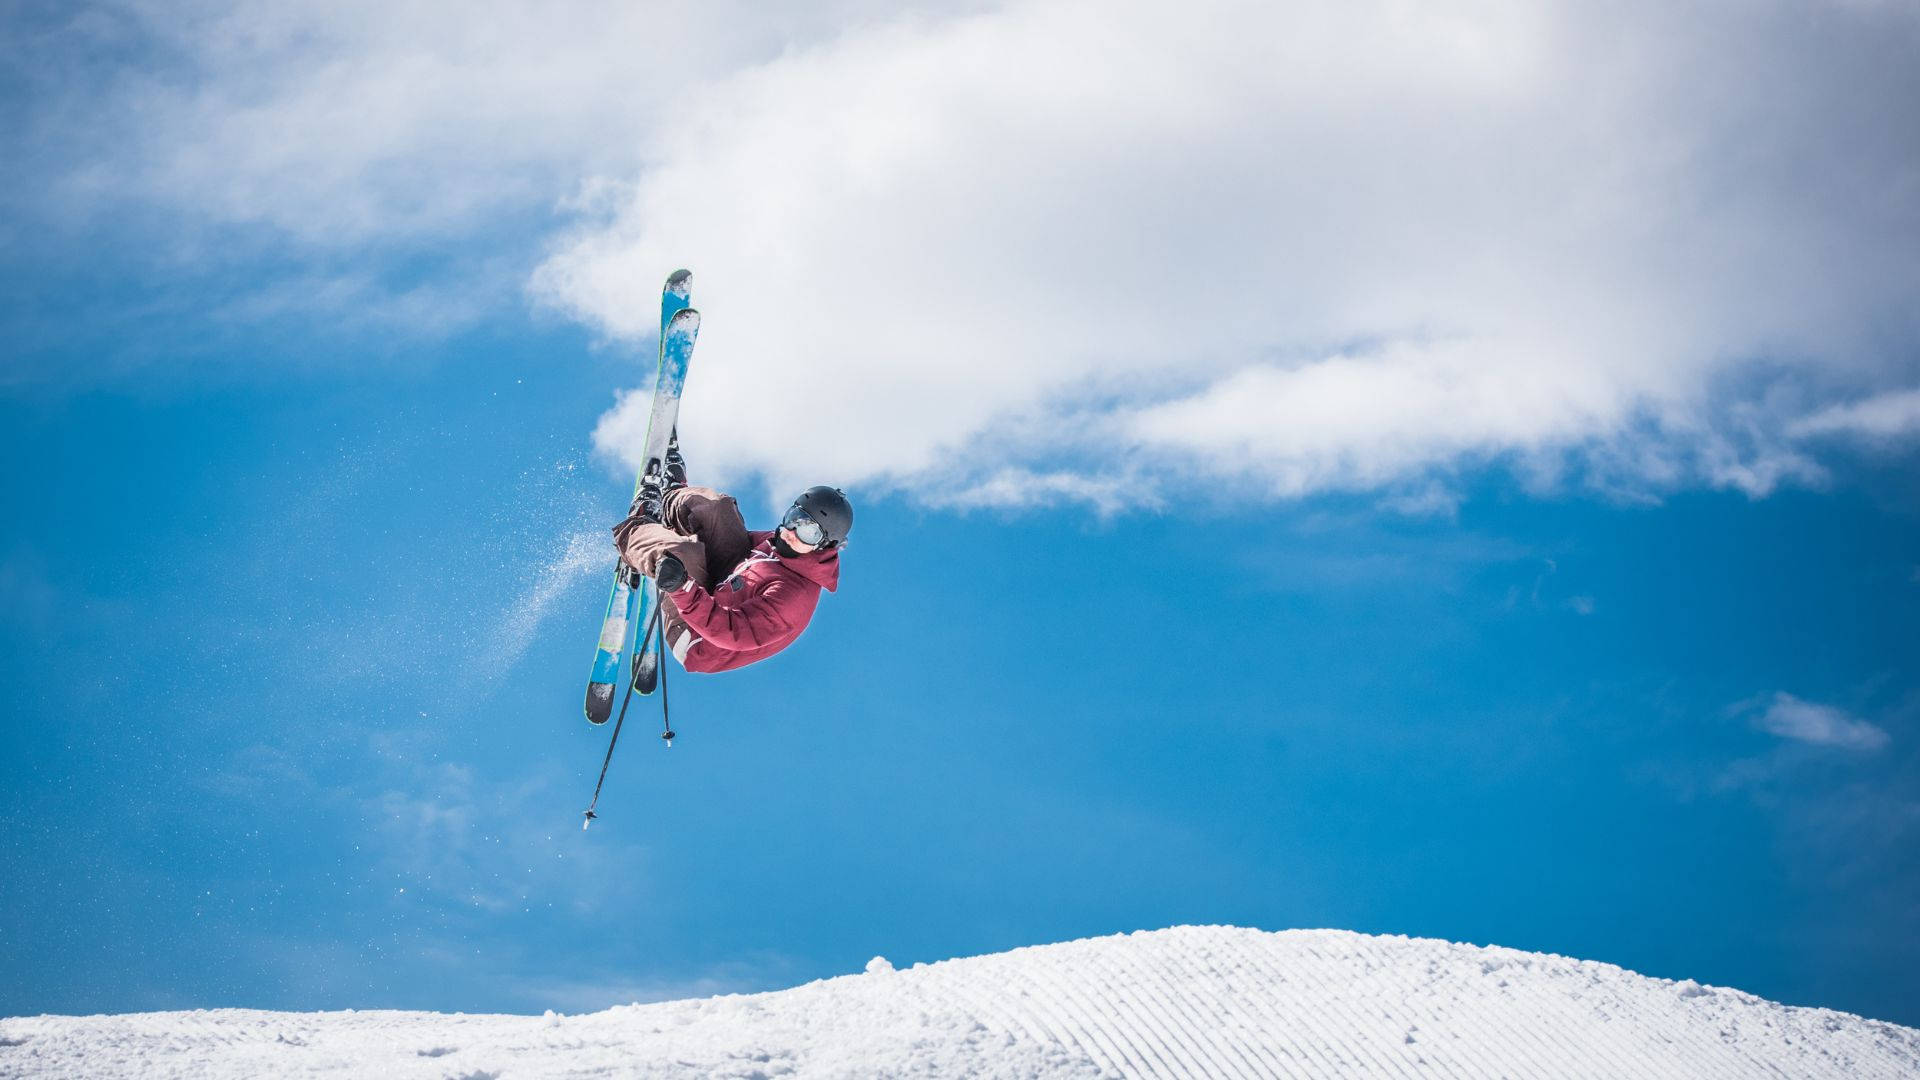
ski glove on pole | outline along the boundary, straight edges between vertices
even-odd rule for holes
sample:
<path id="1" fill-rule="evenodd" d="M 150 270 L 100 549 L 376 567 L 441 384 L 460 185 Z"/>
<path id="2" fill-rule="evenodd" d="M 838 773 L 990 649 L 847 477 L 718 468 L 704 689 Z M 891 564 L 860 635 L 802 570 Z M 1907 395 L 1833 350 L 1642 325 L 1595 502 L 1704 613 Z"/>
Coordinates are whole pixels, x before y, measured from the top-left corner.
<path id="1" fill-rule="evenodd" d="M 660 561 L 654 576 L 657 588 L 663 593 L 675 592 L 687 583 L 688 575 L 681 561 L 673 555 L 666 555 Z"/>

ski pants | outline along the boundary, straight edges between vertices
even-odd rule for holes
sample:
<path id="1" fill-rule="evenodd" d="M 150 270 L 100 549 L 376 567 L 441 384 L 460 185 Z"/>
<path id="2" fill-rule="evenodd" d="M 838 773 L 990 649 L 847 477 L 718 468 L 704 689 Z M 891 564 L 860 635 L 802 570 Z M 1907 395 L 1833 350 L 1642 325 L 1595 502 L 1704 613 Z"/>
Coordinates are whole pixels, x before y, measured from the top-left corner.
<path id="1" fill-rule="evenodd" d="M 735 499 L 708 487 L 685 487 L 668 490 L 662 502 L 662 524 L 630 518 L 614 528 L 614 539 L 623 561 L 646 576 L 653 576 L 663 558 L 670 554 L 679 559 L 691 580 L 711 592 L 751 552 L 753 544 Z"/>

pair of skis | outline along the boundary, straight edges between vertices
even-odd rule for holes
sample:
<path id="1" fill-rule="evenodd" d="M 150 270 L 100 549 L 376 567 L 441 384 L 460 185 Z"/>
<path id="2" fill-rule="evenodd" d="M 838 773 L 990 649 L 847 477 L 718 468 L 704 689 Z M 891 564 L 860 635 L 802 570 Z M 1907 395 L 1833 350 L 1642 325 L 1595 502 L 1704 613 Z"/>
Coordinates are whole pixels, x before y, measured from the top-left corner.
<path id="1" fill-rule="evenodd" d="M 653 632 L 658 600 L 653 582 L 641 578 L 636 586 L 628 566 L 616 559 L 611 590 L 601 629 L 585 701 L 585 714 L 591 724 L 604 724 L 612 713 L 622 654 L 632 648 L 630 687 L 643 694 L 651 692 L 659 672 L 661 635 Z M 659 358 L 642 466 L 637 475 L 634 490 L 635 498 L 651 483 L 655 492 L 664 492 L 666 453 L 674 432 L 681 395 L 700 324 L 700 314 L 690 306 L 691 272 L 681 269 L 668 276 L 661 297 Z"/>

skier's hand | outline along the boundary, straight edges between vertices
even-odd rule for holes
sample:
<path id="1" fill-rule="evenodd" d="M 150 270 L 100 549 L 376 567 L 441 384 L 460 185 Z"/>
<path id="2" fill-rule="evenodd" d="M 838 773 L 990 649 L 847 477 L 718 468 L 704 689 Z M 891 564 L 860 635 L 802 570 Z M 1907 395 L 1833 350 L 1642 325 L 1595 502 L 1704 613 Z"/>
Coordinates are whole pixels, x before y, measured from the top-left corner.
<path id="1" fill-rule="evenodd" d="M 657 588 L 664 593 L 676 592 L 688 582 L 688 575 L 681 561 L 671 554 L 662 557 L 654 575 Z"/>

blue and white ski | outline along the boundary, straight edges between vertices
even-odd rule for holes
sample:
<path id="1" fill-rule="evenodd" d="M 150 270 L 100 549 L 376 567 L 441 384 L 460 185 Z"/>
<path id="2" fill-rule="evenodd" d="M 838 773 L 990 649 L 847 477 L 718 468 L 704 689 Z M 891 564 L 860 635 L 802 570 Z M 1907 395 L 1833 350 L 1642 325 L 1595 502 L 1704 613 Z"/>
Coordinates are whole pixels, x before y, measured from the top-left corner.
<path id="1" fill-rule="evenodd" d="M 691 272 L 681 269 L 670 275 L 662 292 L 659 360 L 646 439 L 646 458 L 636 478 L 634 496 L 649 482 L 663 484 L 666 449 L 675 426 L 680 399 L 700 323 L 698 312 L 689 307 Z M 638 630 L 643 634 L 654 605 L 653 584 L 644 580 L 638 588 L 629 585 L 627 567 L 617 560 L 609 600 L 603 620 L 585 703 L 586 717 L 593 724 L 604 724 L 610 716 L 622 657 Z"/>

